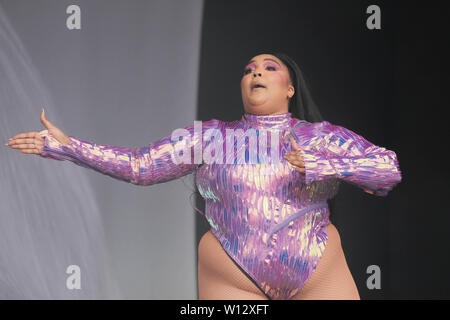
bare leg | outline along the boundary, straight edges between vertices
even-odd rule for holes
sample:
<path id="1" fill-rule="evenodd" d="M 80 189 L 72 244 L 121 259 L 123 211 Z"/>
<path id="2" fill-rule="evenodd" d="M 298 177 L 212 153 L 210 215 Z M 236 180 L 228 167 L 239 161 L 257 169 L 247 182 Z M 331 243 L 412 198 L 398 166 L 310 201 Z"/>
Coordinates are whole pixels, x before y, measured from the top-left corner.
<path id="1" fill-rule="evenodd" d="M 209 230 L 202 238 L 199 244 L 198 282 L 199 296 L 199 300 L 220 299 L 240 300 L 242 299 L 257 300 L 267 300 L 267 298 L 255 284 L 241 271 L 224 251 L 219 242 Z M 299 293 L 292 298 L 293 300 L 324 299 L 360 299 L 357 288 L 346 262 L 342 248 L 339 233 L 333 224 L 327 226 L 328 232 L 328 240 L 322 257 L 316 269 L 307 281 Z"/>
<path id="2" fill-rule="evenodd" d="M 330 224 L 327 226 L 328 234 L 328 240 L 322 258 L 320 259 L 316 269 L 297 295 L 291 299 L 295 300 L 359 300 L 360 298 L 356 285 L 348 267 L 341 244 L 341 240 L 338 231 L 334 225 Z"/>
<path id="3" fill-rule="evenodd" d="M 224 299 L 235 300 L 267 300 L 267 298 L 263 293 L 239 268 L 226 253 L 223 249 L 220 243 L 209 230 L 200 241 L 198 251 L 198 287 L 200 300 L 208 300 L 215 299 L 220 300 Z"/>

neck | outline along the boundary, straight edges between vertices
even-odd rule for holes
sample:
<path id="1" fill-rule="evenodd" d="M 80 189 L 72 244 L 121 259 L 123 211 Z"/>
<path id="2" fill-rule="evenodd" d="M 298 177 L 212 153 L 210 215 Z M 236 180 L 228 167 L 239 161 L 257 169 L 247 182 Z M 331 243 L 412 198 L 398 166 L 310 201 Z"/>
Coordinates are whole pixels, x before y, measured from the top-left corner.
<path id="1" fill-rule="evenodd" d="M 270 127 L 272 128 L 277 127 L 282 127 L 289 126 L 291 119 L 291 112 L 285 113 L 280 113 L 265 115 L 261 115 L 246 113 L 242 116 L 242 120 L 247 122 L 248 124 L 257 126 Z"/>

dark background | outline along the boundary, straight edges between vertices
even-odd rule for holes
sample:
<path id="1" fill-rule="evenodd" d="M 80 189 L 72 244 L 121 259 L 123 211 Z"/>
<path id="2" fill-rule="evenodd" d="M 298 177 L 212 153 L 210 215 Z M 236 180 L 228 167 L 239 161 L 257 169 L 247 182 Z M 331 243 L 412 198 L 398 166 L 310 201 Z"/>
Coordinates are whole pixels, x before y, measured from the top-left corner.
<path id="1" fill-rule="evenodd" d="M 448 78 L 447 57 L 444 49 L 448 39 L 448 17 L 440 2 L 398 1 L 243 1 L 216 1 L 204 1 L 197 119 L 206 120 L 215 118 L 227 121 L 240 119 L 243 109 L 240 92 L 240 78 L 246 62 L 255 55 L 271 51 L 281 51 L 291 56 L 299 65 L 325 120 L 352 130 L 374 143 L 396 152 L 402 174 L 402 181 L 385 197 L 370 195 L 359 188 L 342 182 L 330 220 L 339 230 L 345 255 L 362 299 L 437 299 L 450 297 L 448 245 L 450 239 L 448 229 L 450 220 L 445 202 L 448 192 L 448 133 L 446 112 L 449 106 L 447 95 Z M 381 8 L 381 30 L 369 30 L 366 26 L 366 8 L 374 3 Z M 371 265 L 378 265 L 381 269 L 381 289 L 368 290 L 366 268 Z M 207 222 L 197 213 L 197 242 L 208 229 Z M 204 210 L 203 200 L 197 195 L 196 206 Z"/>

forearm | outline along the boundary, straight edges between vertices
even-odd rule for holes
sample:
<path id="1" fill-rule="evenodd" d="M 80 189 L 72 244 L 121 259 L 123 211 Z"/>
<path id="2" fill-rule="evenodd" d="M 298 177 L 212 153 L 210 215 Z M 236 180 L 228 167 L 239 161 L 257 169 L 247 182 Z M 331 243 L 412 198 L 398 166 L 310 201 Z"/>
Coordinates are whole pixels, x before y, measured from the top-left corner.
<path id="1" fill-rule="evenodd" d="M 330 178 L 337 178 L 360 187 L 366 192 L 381 196 L 385 196 L 395 185 L 401 181 L 401 174 L 395 152 L 384 149 L 378 153 L 363 156 L 339 157 L 328 157 L 308 150 L 304 150 L 305 174 L 305 180 L 308 185 L 313 181 L 318 181 Z"/>
<path id="2" fill-rule="evenodd" d="M 195 169 L 195 165 L 191 164 L 176 164 L 172 162 L 171 154 L 173 150 L 173 146 L 169 136 L 151 144 L 147 147 L 133 149 L 116 147 L 105 145 L 101 145 L 70 136 L 70 144 L 66 146 L 60 143 L 53 137 L 47 133 L 44 133 L 44 148 L 41 156 L 45 158 L 50 158 L 58 160 L 68 160 L 80 166 L 86 167 L 119 180 L 139 185 L 148 185 L 165 182 L 179 177 L 186 174 Z"/>
<path id="3" fill-rule="evenodd" d="M 134 170 L 136 161 L 133 150 L 126 148 L 120 148 L 100 145 L 71 136 L 69 136 L 70 144 L 66 146 L 62 144 L 48 133 L 44 134 L 44 147 L 41 156 L 45 158 L 50 158 L 58 160 L 67 160 L 79 165 L 99 172 L 124 181 L 133 183 L 137 182 L 137 176 Z"/>
<path id="4" fill-rule="evenodd" d="M 310 145 L 306 145 L 303 151 L 303 157 L 305 165 L 305 177 L 306 183 L 332 178 L 337 178 L 360 187 L 366 192 L 382 196 L 385 196 L 395 185 L 401 181 L 401 174 L 396 153 L 392 151 L 374 144 L 352 131 L 341 126 L 333 125 L 326 121 L 319 123 L 314 123 L 309 130 L 308 134 L 312 133 L 316 134 Z"/>

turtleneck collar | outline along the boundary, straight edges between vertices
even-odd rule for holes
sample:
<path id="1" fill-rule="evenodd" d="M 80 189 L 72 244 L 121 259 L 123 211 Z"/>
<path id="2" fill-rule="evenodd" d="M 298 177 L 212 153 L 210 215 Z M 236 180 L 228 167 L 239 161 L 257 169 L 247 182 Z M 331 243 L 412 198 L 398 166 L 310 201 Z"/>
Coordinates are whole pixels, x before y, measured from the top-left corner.
<path id="1" fill-rule="evenodd" d="M 259 115 L 246 113 L 242 116 L 242 120 L 246 122 L 250 125 L 259 126 L 270 128 L 278 128 L 285 127 L 289 126 L 291 119 L 291 114 L 292 113 L 288 112 L 283 114 L 265 115 Z"/>

